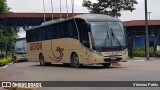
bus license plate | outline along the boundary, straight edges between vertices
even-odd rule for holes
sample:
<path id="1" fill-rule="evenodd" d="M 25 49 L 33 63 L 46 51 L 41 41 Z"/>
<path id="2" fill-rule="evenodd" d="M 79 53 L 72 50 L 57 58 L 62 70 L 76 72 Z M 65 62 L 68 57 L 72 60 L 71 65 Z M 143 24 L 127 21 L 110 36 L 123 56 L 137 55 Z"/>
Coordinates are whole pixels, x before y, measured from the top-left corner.
<path id="1" fill-rule="evenodd" d="M 117 57 L 111 57 L 111 60 L 117 60 Z"/>

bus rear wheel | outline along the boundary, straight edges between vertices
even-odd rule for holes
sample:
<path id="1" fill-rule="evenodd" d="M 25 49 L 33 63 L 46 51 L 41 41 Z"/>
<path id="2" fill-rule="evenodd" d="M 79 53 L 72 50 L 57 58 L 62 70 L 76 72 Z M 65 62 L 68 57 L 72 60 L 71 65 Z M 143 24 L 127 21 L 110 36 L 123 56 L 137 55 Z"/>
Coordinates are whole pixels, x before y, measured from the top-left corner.
<path id="1" fill-rule="evenodd" d="M 104 68 L 109 68 L 111 65 L 111 63 L 104 63 L 102 64 Z"/>
<path id="2" fill-rule="evenodd" d="M 79 58 L 77 54 L 78 53 L 74 53 L 72 56 L 71 61 L 71 67 L 75 68 L 79 68 L 80 67 Z"/>
<path id="3" fill-rule="evenodd" d="M 41 54 L 39 57 L 39 61 L 41 66 L 45 66 L 46 64 L 44 60 L 44 56 Z"/>

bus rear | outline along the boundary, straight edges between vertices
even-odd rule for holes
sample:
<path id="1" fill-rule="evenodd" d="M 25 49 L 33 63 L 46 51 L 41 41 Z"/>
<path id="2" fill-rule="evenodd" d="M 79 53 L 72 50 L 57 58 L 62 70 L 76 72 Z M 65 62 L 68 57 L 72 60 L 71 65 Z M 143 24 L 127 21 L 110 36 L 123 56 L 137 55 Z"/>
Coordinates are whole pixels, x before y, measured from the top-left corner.
<path id="1" fill-rule="evenodd" d="M 16 39 L 15 49 L 16 55 L 16 61 L 22 60 L 26 60 L 26 38 L 20 38 Z"/>

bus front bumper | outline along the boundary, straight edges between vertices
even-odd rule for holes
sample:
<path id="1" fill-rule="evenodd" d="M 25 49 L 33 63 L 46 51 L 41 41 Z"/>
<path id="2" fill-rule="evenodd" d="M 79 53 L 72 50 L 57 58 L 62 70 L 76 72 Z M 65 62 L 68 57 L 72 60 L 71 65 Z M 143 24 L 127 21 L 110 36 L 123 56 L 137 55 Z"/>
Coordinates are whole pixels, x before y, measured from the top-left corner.
<path id="1" fill-rule="evenodd" d="M 128 55 L 116 56 L 108 56 L 106 57 L 97 55 L 93 54 L 95 55 L 91 55 L 91 57 L 89 61 L 90 62 L 84 63 L 87 64 L 97 64 L 110 63 L 123 62 L 129 61 L 128 60 Z"/>

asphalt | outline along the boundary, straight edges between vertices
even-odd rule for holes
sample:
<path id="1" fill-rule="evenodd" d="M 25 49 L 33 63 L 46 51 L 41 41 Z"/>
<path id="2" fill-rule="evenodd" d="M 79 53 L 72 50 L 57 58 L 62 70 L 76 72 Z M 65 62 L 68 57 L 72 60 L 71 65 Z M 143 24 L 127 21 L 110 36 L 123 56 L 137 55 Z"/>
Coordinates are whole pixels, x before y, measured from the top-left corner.
<path id="1" fill-rule="evenodd" d="M 68 66 L 64 66 L 61 64 L 53 64 L 49 66 L 44 66 L 46 67 L 39 66 L 39 63 L 31 62 L 19 62 L 12 64 L 5 68 L 1 69 L 0 70 L 0 81 L 48 81 L 160 81 L 160 60 L 156 58 L 151 58 L 151 60 L 146 60 L 145 58 L 137 57 L 132 59 L 131 59 L 127 62 L 125 62 L 121 63 L 121 66 L 112 66 L 109 68 L 103 68 L 103 67 L 99 65 L 85 66 L 82 68 L 72 68 Z M 77 87 L 49 87 L 51 88 L 44 87 L 39 90 L 113 90 L 117 89 L 122 90 L 160 90 L 160 88 L 158 87 L 132 87 Z M 3 90 L 1 87 L 0 90 Z"/>

